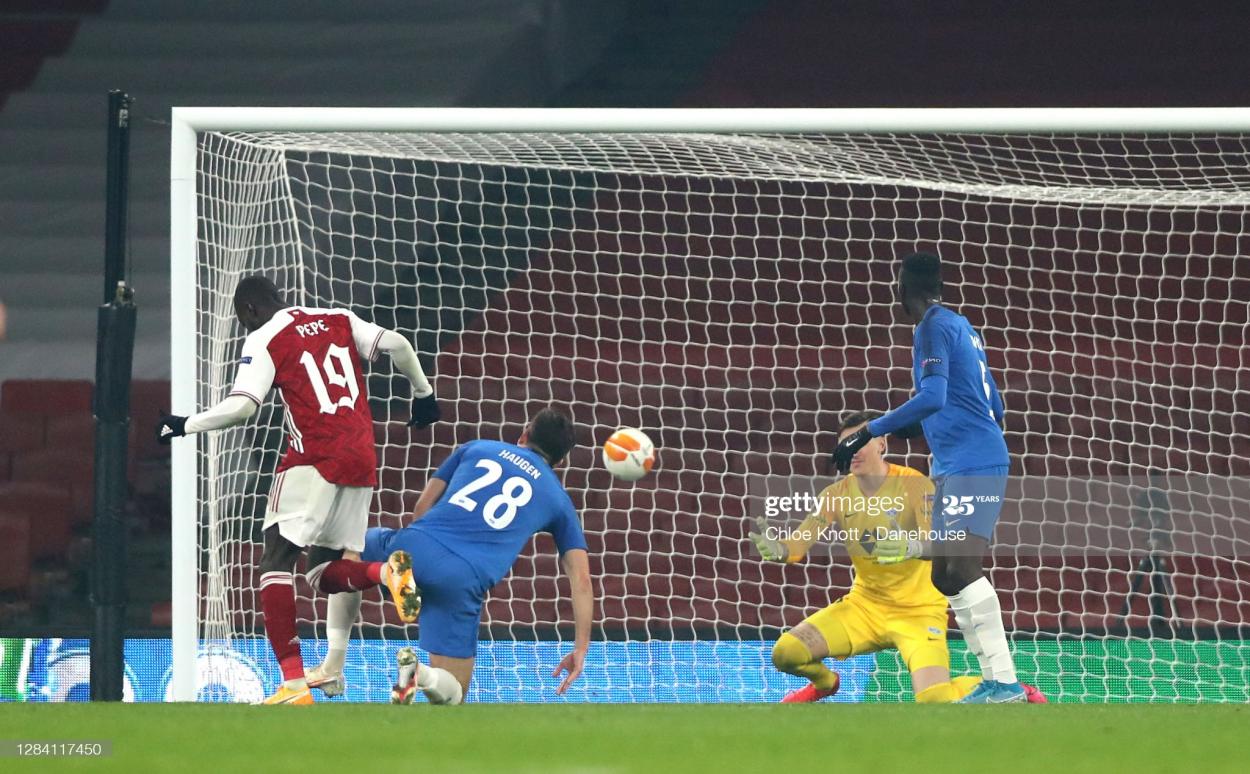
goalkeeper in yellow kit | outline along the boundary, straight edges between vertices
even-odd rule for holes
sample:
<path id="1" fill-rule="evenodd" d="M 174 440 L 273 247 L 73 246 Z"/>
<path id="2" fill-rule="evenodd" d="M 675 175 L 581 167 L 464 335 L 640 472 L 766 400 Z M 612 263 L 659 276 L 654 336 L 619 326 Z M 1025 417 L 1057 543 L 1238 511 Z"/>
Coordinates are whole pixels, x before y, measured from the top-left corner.
<path id="1" fill-rule="evenodd" d="M 811 683 L 784 696 L 783 703 L 815 702 L 837 693 L 839 676 L 821 662 L 826 657 L 842 659 L 895 647 L 909 670 L 917 703 L 953 703 L 972 691 L 982 678 L 968 676 L 951 679 L 946 634 L 948 600 L 932 584 L 930 560 L 908 557 L 908 541 L 924 541 L 924 534 L 929 528 L 934 485 L 915 469 L 889 463 L 883 457 L 886 447 L 885 438 L 874 438 L 853 457 L 849 475 L 823 490 L 818 507 L 797 529 L 783 532 L 770 527 L 749 534 L 764 560 L 797 563 L 822 536 L 832 534 L 845 543 L 854 568 L 854 582 L 849 593 L 782 635 L 772 650 L 772 661 L 778 670 L 807 678 Z M 850 435 L 881 414 L 860 411 L 843 419 L 839 437 Z"/>

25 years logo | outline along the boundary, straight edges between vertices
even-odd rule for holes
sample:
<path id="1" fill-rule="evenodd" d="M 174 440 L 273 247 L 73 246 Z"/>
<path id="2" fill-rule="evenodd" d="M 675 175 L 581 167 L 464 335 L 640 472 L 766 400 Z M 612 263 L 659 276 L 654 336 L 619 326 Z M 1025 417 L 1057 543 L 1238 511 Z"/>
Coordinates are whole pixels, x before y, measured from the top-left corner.
<path id="1" fill-rule="evenodd" d="M 975 509 L 972 495 L 961 496 L 955 495 L 942 496 L 943 513 L 948 516 L 965 516 L 972 515 Z"/>

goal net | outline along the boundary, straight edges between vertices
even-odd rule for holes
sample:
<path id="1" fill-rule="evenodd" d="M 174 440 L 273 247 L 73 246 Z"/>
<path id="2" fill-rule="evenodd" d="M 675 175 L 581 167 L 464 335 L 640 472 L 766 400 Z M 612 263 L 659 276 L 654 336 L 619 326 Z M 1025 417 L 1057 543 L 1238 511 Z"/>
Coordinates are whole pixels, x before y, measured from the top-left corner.
<path id="1" fill-rule="evenodd" d="M 412 337 L 444 405 L 444 421 L 424 432 L 406 428 L 408 384 L 384 359 L 367 367 L 381 476 L 370 524 L 400 526 L 432 470 L 457 444 L 478 438 L 515 440 L 533 411 L 554 402 L 573 412 L 580 442 L 562 474 L 588 535 L 598 598 L 596 639 L 574 701 L 774 701 L 801 682 L 772 669 L 771 640 L 847 591 L 853 578 L 845 552 L 833 546 L 789 567 L 762 563 L 745 536 L 769 492 L 819 487 L 842 413 L 899 405 L 911 391 L 910 331 L 893 313 L 895 260 L 915 248 L 938 252 L 946 263 L 947 301 L 980 329 L 1005 398 L 1013 478 L 990 564 L 1021 676 L 1060 701 L 1248 701 L 1250 572 L 1247 325 L 1250 321 L 1250 149 L 1244 134 L 990 134 L 492 133 L 207 131 L 197 134 L 194 331 L 175 332 L 175 347 L 194 341 L 198 409 L 225 397 L 244 335 L 233 317 L 231 294 L 242 275 L 264 272 L 301 306 L 343 307 Z M 251 698 L 261 687 L 239 661 L 276 680 L 256 594 L 260 520 L 284 436 L 280 409 L 270 401 L 250 426 L 200 438 L 196 461 L 195 601 L 200 652 L 200 698 Z M 556 701 L 550 672 L 571 643 L 571 609 L 550 538 L 540 535 L 485 605 L 472 701 Z M 416 641 L 416 627 L 402 629 L 380 592 L 368 592 L 348 658 L 349 699 L 385 698 L 398 646 Z M 909 700 L 906 666 L 888 650 L 833 664 L 844 676 L 840 700 Z M 660 449 L 655 472 L 633 485 L 613 481 L 598 463 L 598 445 L 619 425 L 642 428 Z M 296 589 L 307 664 L 324 653 L 325 600 L 302 582 Z M 924 443 L 894 441 L 889 458 L 928 471 Z M 978 672 L 951 624 L 952 673 Z"/>

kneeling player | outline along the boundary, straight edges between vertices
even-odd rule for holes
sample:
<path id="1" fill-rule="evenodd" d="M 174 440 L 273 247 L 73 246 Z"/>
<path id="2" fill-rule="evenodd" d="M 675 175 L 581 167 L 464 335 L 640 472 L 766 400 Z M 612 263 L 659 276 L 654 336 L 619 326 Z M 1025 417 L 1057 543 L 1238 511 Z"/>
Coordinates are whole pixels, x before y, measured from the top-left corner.
<path id="1" fill-rule="evenodd" d="M 783 697 L 785 703 L 814 702 L 835 694 L 839 686 L 839 675 L 821 662 L 826 657 L 841 659 L 896 647 L 908 669 L 917 703 L 955 703 L 981 683 L 979 677 L 950 678 L 946 637 L 947 601 L 930 580 L 930 562 L 919 558 L 880 564 L 874 554 L 877 544 L 905 540 L 899 534 L 929 529 L 929 509 L 935 488 L 919 471 L 884 461 L 885 439 L 879 437 L 858 451 L 851 462 L 850 475 L 821 492 L 819 508 L 800 525 L 793 540 L 776 540 L 765 534 L 750 533 L 761 555 L 765 560 L 795 562 L 801 560 L 822 531 L 831 527 L 842 533 L 856 573 L 851 592 L 782 635 L 772 650 L 773 663 L 780 671 L 808 678 L 810 684 Z M 865 412 L 850 415 L 841 423 L 840 438 L 851 435 L 880 414 Z"/>
<path id="2" fill-rule="evenodd" d="M 430 666 L 419 664 L 410 648 L 399 653 L 400 679 L 392 699 L 406 704 L 412 698 L 414 684 L 432 703 L 459 704 L 467 693 L 474 665 L 481 608 L 488 590 L 506 576 L 519 553 L 537 531 L 553 534 L 564 571 L 570 577 L 575 627 L 574 649 L 561 662 L 552 676 L 568 671 L 556 693 L 563 693 L 581 673 L 589 641 L 594 605 L 585 538 L 573 505 L 554 470 L 574 445 L 572 421 L 564 414 L 549 408 L 536 415 L 517 445 L 480 439 L 460 446 L 434 473 L 414 508 L 414 520 L 402 529 L 369 529 L 360 561 L 345 559 L 329 563 L 322 577 L 323 590 L 349 590 L 385 583 L 390 589 L 404 621 L 414 621 L 420 606 L 420 646 L 430 653 Z"/>

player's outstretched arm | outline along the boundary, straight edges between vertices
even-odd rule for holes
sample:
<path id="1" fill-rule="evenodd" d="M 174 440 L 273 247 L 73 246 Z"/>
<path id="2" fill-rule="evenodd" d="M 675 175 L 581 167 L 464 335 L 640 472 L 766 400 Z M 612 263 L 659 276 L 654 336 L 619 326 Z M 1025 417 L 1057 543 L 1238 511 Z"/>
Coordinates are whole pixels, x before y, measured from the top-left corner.
<path id="1" fill-rule="evenodd" d="M 375 360 L 379 352 L 385 352 L 391 360 L 394 367 L 406 377 L 412 386 L 412 401 L 411 418 L 407 424 L 411 427 L 425 428 L 440 418 L 440 411 L 431 386 L 412 346 L 403 335 L 364 320 L 354 313 L 347 311 L 355 346 L 361 357 L 370 361 Z"/>
<path id="2" fill-rule="evenodd" d="M 924 437 L 923 427 L 919 422 L 894 431 L 891 435 L 892 437 L 905 440 Z"/>
<path id="3" fill-rule="evenodd" d="M 920 375 L 916 394 L 903 405 L 868 423 L 858 431 L 841 440 L 832 455 L 831 462 L 840 473 L 846 473 L 855 454 L 874 437 L 903 433 L 907 437 L 914 437 L 913 427 L 945 406 L 947 397 L 951 343 L 955 332 L 950 328 L 926 319 L 915 330 L 913 346 L 913 359 L 919 369 Z"/>
<path id="4" fill-rule="evenodd" d="M 406 377 L 412 386 L 411 417 L 407 425 L 421 429 L 427 427 L 440 419 L 441 412 L 432 387 L 421 365 L 414 349 L 405 337 L 394 331 L 384 329 L 377 341 L 377 351 L 385 352 L 390 358 L 394 367 Z"/>
<path id="5" fill-rule="evenodd" d="M 570 580 L 575 626 L 575 640 L 573 650 L 564 657 L 551 675 L 556 678 L 563 672 L 567 673 L 560 685 L 556 688 L 556 693 L 562 695 L 581 674 L 589 644 L 593 620 L 594 594 L 590 574 L 587 550 L 581 549 L 568 549 L 561 557 L 562 568 Z"/>
<path id="6" fill-rule="evenodd" d="M 163 416 L 157 426 L 158 441 L 163 444 L 168 444 L 172 438 L 194 433 L 220 429 L 235 426 L 247 421 L 256 411 L 257 405 L 253 400 L 241 395 L 232 395 L 206 411 L 189 417 L 170 415 Z"/>
<path id="7" fill-rule="evenodd" d="M 946 375 L 934 374 L 924 378 L 917 393 L 900 407 L 868 423 L 865 428 L 874 437 L 894 434 L 900 431 L 906 432 L 911 426 L 920 424 L 922 420 L 943 408 L 947 401 L 948 381 Z"/>
<path id="8" fill-rule="evenodd" d="M 188 417 L 173 415 L 164 415 L 158 423 L 156 430 L 158 441 L 162 444 L 169 444 L 172 438 L 194 433 L 223 429 L 243 424 L 253 415 L 272 386 L 275 375 L 275 367 L 266 345 L 254 335 L 249 335 L 243 346 L 241 360 L 230 392 L 224 400 L 205 411 Z"/>
<path id="9" fill-rule="evenodd" d="M 911 437 L 912 427 L 920 424 L 922 420 L 943 408 L 946 404 L 948 379 L 945 375 L 935 374 L 924 378 L 917 393 L 900 407 L 866 424 L 863 428 L 841 440 L 831 455 L 831 461 L 838 473 L 848 473 L 853 456 L 873 438 L 902 432 L 907 437 Z"/>

